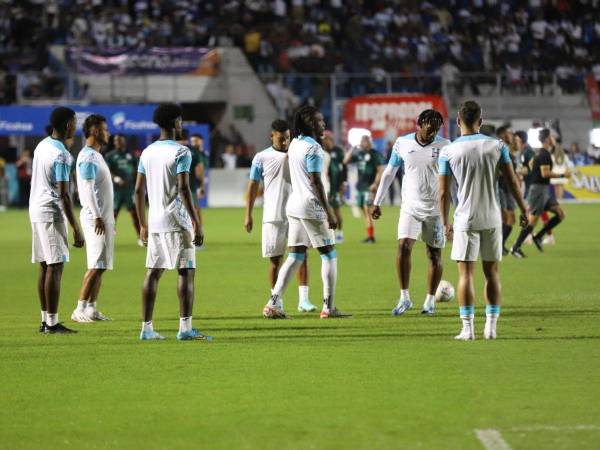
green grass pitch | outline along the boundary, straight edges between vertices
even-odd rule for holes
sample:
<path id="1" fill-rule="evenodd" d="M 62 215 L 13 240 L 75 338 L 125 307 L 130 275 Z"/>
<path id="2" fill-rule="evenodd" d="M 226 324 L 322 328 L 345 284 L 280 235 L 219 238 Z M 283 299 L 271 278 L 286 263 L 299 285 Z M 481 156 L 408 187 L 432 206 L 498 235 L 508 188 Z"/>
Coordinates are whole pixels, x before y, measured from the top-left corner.
<path id="1" fill-rule="evenodd" d="M 497 430 L 505 444 L 511 449 L 596 449 L 600 447 L 600 205 L 566 205 L 567 220 L 556 232 L 558 244 L 541 254 L 526 245 L 527 260 L 506 259 L 501 266 L 504 303 L 497 342 L 481 340 L 484 317 L 481 273 L 477 276 L 476 342 L 456 342 L 451 339 L 460 329 L 456 302 L 439 305 L 437 317 L 422 317 L 418 311 L 424 297 L 426 259 L 423 243 L 415 245 L 411 291 L 416 308 L 398 319 L 389 314 L 399 294 L 394 265 L 397 208 L 385 207 L 376 228 L 377 245 L 362 245 L 363 225 L 345 209 L 346 244 L 338 246 L 339 264 L 337 302 L 341 309 L 354 313 L 353 319 L 321 321 L 316 314 L 302 315 L 296 312 L 297 290 L 294 281 L 285 297 L 292 321 L 268 321 L 261 318 L 261 310 L 268 297 L 267 262 L 260 257 L 260 226 L 249 236 L 243 230 L 243 210 L 206 210 L 206 249 L 198 254 L 194 325 L 215 337 L 214 342 L 177 342 L 178 312 L 174 273 L 164 274 L 155 309 L 155 328 L 169 338 L 162 342 L 140 342 L 140 289 L 144 273 L 145 250 L 137 246 L 128 217 L 124 213 L 118 223 L 115 270 L 106 274 L 98 307 L 115 322 L 73 325 L 80 333 L 72 336 L 38 335 L 39 307 L 35 289 L 36 267 L 30 263 L 30 227 L 26 212 L 12 211 L 0 215 L 0 449 L 395 449 L 483 449 L 475 430 Z M 85 267 L 85 251 L 73 248 L 63 279 L 60 316 L 68 325 Z M 320 303 L 320 258 L 311 252 L 311 301 Z M 457 269 L 444 250 L 445 278 L 456 285 Z"/>

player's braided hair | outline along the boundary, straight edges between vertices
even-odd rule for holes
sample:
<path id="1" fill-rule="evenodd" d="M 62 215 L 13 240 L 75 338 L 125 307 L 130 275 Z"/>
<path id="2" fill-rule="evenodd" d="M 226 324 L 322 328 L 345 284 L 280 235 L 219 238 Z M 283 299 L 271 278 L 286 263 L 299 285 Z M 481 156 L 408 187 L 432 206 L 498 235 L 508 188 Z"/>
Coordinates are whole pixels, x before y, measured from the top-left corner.
<path id="1" fill-rule="evenodd" d="M 295 112 L 293 122 L 293 136 L 296 137 L 300 135 L 304 135 L 311 136 L 314 134 L 315 122 L 315 116 L 319 111 L 313 106 L 307 105 L 300 108 Z"/>
<path id="2" fill-rule="evenodd" d="M 432 126 L 439 128 L 443 125 L 444 121 L 441 113 L 433 109 L 427 109 L 422 111 L 418 117 L 417 122 L 418 125 L 421 126 L 425 124 L 429 124 Z"/>

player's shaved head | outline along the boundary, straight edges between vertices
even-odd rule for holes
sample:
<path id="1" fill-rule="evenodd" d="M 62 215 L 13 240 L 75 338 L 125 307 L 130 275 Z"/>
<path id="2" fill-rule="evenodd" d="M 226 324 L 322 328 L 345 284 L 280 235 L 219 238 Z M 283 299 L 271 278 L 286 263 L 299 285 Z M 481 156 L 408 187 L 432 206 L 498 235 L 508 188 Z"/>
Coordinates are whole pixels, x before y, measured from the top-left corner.
<path id="1" fill-rule="evenodd" d="M 458 113 L 459 118 L 463 125 L 470 127 L 475 126 L 482 116 L 482 111 L 480 105 L 474 101 L 469 100 L 464 102 L 459 106 Z"/>
<path id="2" fill-rule="evenodd" d="M 76 117 L 75 111 L 70 108 L 66 107 L 56 107 L 52 112 L 50 116 L 50 125 L 52 126 L 53 130 L 62 135 L 66 134 L 69 123 Z"/>

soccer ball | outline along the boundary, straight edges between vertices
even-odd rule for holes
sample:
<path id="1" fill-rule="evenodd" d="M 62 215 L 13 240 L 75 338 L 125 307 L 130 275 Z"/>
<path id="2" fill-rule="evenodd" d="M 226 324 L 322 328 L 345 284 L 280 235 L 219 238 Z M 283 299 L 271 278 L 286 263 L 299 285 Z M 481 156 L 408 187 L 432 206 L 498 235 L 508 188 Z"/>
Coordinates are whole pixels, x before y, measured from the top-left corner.
<path id="1" fill-rule="evenodd" d="M 435 294 L 435 298 L 437 302 L 448 302 L 452 300 L 455 295 L 455 290 L 451 283 L 445 280 L 441 280 L 439 284 Z"/>

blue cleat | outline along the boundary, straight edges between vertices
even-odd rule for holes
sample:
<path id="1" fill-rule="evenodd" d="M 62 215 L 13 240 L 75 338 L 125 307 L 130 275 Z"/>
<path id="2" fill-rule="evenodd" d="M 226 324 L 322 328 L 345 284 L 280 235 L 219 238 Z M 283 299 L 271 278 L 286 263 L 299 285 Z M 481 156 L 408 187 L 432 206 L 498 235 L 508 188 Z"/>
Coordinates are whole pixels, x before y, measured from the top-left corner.
<path id="1" fill-rule="evenodd" d="M 178 332 L 177 337 L 178 340 L 205 340 L 209 342 L 213 340 L 213 337 L 202 334 L 198 329 L 194 328 L 191 329 L 191 330 L 183 332 Z"/>
<path id="2" fill-rule="evenodd" d="M 140 340 L 165 340 L 165 337 L 161 335 L 155 331 L 142 331 L 140 334 Z"/>
<path id="3" fill-rule="evenodd" d="M 298 307 L 298 311 L 301 312 L 312 312 L 316 311 L 317 307 L 310 302 L 310 300 L 306 300 L 306 301 L 301 302 Z"/>
<path id="4" fill-rule="evenodd" d="M 403 315 L 407 310 L 411 309 L 413 305 L 411 301 L 409 300 L 401 300 L 398 304 L 392 311 L 392 315 L 397 316 Z"/>

